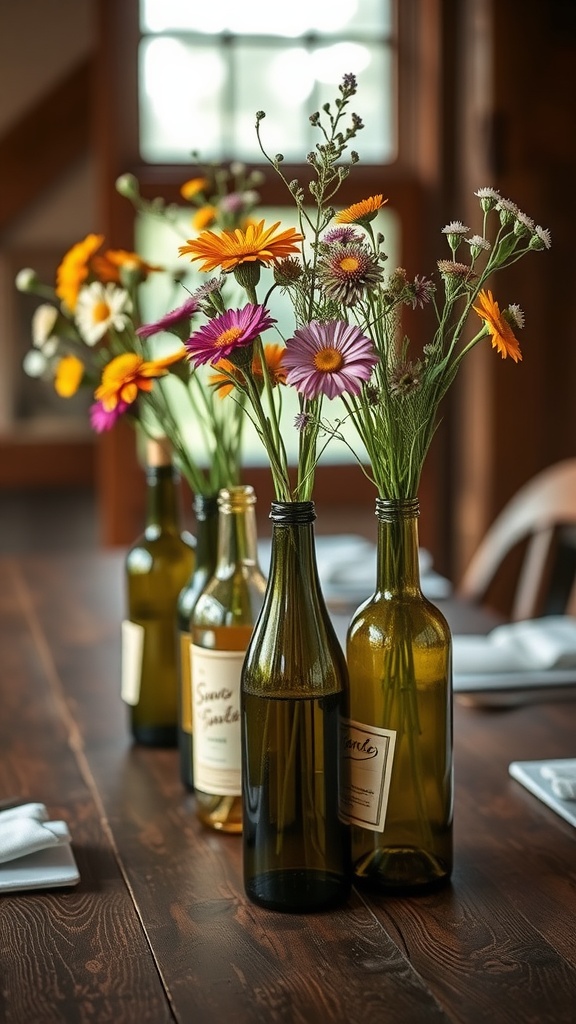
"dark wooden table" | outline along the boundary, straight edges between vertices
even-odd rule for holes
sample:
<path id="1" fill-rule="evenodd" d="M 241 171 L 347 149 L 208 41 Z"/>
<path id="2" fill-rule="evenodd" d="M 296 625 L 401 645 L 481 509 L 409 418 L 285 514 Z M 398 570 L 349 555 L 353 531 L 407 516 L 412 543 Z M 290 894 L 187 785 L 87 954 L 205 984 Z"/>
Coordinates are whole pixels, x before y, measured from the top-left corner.
<path id="1" fill-rule="evenodd" d="M 120 622 L 123 613 L 121 551 L 75 555 L 0 558 L 0 799 L 14 796 L 46 803 L 51 817 L 68 821 L 82 881 L 76 889 L 0 895 L 0 1020 L 5 1024 L 163 1022 L 259 1024 L 477 1023 L 556 1024 L 576 1021 L 576 831 L 507 776 L 511 760 L 576 756 L 576 702 L 553 702 L 490 712 L 455 705 L 456 776 L 455 873 L 450 888 L 419 898 L 383 898 L 354 894 L 344 909 L 324 915 L 292 916 L 263 911 L 248 903 L 242 889 L 240 840 L 206 831 L 196 822 L 193 798 L 180 787 L 176 752 L 132 747 L 119 694 Z M 483 619 L 448 603 L 446 609 L 454 628 L 484 628 Z"/>

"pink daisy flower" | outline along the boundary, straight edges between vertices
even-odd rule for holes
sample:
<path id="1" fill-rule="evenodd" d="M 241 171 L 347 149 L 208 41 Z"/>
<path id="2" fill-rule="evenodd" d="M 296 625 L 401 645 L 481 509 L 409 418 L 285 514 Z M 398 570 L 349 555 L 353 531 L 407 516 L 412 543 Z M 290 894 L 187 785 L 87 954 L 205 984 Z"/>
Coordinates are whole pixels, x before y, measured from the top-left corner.
<path id="1" fill-rule="evenodd" d="M 189 329 L 188 321 L 191 317 L 199 308 L 199 304 L 197 300 L 194 296 L 190 296 L 181 306 L 169 312 L 157 321 L 143 325 L 136 330 L 137 335 L 143 338 L 147 338 L 162 331 L 166 331 L 176 333 L 180 338 L 182 332 L 177 329 L 185 322 L 187 334 Z"/>
<path id="2" fill-rule="evenodd" d="M 249 303 L 241 309 L 229 310 L 205 324 L 191 336 L 185 344 L 190 358 L 196 366 L 207 363 L 215 363 L 219 360 L 230 356 L 236 349 L 250 345 L 261 333 L 277 322 L 263 306 Z"/>
<path id="3" fill-rule="evenodd" d="M 322 394 L 331 399 L 345 393 L 359 395 L 362 382 L 368 381 L 378 360 L 372 341 L 361 333 L 360 328 L 342 321 L 325 322 L 313 321 L 306 326 L 295 331 L 294 337 L 287 341 L 284 363 L 287 373 L 287 383 L 293 386 L 307 398 L 312 399 Z"/>
<path id="4" fill-rule="evenodd" d="M 98 401 L 91 406 L 89 412 L 92 427 L 98 434 L 112 429 L 118 420 L 126 411 L 129 407 L 129 403 L 120 400 L 114 409 L 106 410 L 102 402 Z"/>

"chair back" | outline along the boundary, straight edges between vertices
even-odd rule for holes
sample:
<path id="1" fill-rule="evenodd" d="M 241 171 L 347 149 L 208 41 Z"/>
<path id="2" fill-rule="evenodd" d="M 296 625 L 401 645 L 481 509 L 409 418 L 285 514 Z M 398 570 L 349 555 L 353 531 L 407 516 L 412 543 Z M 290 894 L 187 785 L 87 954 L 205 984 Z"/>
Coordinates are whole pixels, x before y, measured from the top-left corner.
<path id="1" fill-rule="evenodd" d="M 526 542 L 523 559 L 515 586 L 512 606 L 509 612 L 512 621 L 544 615 L 558 556 L 559 542 L 563 528 L 576 525 L 576 458 L 570 458 L 555 464 L 540 472 L 521 488 L 500 513 L 486 533 L 463 575 L 458 590 L 461 597 L 479 604 L 487 603 L 487 595 L 507 555 L 522 542 Z M 568 590 L 565 613 L 576 615 L 576 585 L 573 578 Z"/>

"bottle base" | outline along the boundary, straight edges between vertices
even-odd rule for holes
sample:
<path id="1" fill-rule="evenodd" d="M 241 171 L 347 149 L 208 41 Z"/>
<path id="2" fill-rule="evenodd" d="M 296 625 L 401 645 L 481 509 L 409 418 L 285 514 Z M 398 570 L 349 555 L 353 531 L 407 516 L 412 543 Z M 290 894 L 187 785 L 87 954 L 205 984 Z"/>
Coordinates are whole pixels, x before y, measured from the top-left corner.
<path id="1" fill-rule="evenodd" d="M 177 745 L 177 730 L 176 726 L 132 726 L 132 734 L 135 742 L 140 745 L 144 746 L 168 748 L 175 748 Z"/>
<path id="2" fill-rule="evenodd" d="M 350 883 L 341 876 L 320 871 L 295 870 L 273 871 L 245 880 L 245 890 L 248 897 L 255 903 L 270 910 L 291 913 L 310 913 L 333 909 L 346 901 L 350 892 Z"/>
<path id="3" fill-rule="evenodd" d="M 357 861 L 354 866 L 355 883 L 359 887 L 390 894 L 409 895 L 431 892 L 448 885 L 451 875 L 451 867 L 439 858 L 424 850 L 408 847 L 385 847 L 372 851 Z"/>

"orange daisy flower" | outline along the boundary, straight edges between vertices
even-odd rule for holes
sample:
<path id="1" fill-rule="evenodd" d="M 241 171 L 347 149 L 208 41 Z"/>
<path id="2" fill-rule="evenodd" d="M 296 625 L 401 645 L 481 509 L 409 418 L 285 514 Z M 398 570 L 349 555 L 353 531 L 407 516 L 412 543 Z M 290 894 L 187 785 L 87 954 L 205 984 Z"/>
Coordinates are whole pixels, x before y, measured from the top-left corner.
<path id="1" fill-rule="evenodd" d="M 149 264 L 136 253 L 123 250 L 106 250 L 102 255 L 93 257 L 89 265 L 102 283 L 111 282 L 121 284 L 121 268 L 137 272 L 141 280 L 146 280 L 150 272 L 163 271 L 163 267 Z"/>
<path id="2" fill-rule="evenodd" d="M 496 348 L 504 359 L 509 355 L 515 362 L 522 361 L 522 356 L 518 341 L 509 322 L 501 311 L 490 290 L 481 290 L 478 296 L 478 305 L 472 306 L 475 311 L 484 322 L 492 338 L 492 347 Z"/>
<path id="3" fill-rule="evenodd" d="M 269 228 L 264 229 L 264 220 L 248 225 L 245 230 L 239 228 L 224 231 L 219 235 L 211 231 L 205 231 L 195 239 L 188 240 L 187 245 L 178 248 L 181 255 L 191 254 L 191 261 L 203 260 L 201 270 L 210 271 L 220 266 L 224 271 L 230 271 L 245 262 L 257 262 L 266 264 L 278 261 L 286 256 L 299 251 L 296 243 L 303 240 L 303 236 L 291 228 L 278 234 L 274 234 L 280 223 L 276 222 Z"/>
<path id="4" fill-rule="evenodd" d="M 192 225 L 195 230 L 201 231 L 207 228 L 215 222 L 217 210 L 213 205 L 208 204 L 199 208 L 192 219 Z"/>
<path id="5" fill-rule="evenodd" d="M 70 312 L 74 312 L 79 292 L 88 275 L 90 259 L 103 243 L 104 235 L 89 234 L 80 242 L 76 244 L 66 253 L 57 269 L 56 276 L 56 294 L 66 306 Z"/>
<path id="6" fill-rule="evenodd" d="M 183 347 L 169 356 L 147 362 L 135 353 L 125 353 L 112 359 L 103 370 L 101 383 L 95 392 L 95 397 L 107 412 L 115 409 L 120 402 L 130 405 L 137 399 L 139 391 L 151 392 L 153 384 L 153 380 L 166 375 L 168 366 L 186 357 L 186 349 Z"/>
<path id="7" fill-rule="evenodd" d="M 368 222 L 372 221 L 376 216 L 378 212 L 388 201 L 380 194 L 355 203 L 341 211 L 335 218 L 335 222 L 344 224 Z"/>
<path id="8" fill-rule="evenodd" d="M 180 188 L 180 193 L 185 200 L 190 200 L 200 193 L 205 192 L 209 184 L 208 179 L 204 177 L 197 177 L 184 182 Z"/>
<path id="9" fill-rule="evenodd" d="M 270 382 L 273 387 L 286 383 L 286 371 L 283 365 L 284 354 L 286 350 L 284 345 L 274 343 L 264 346 L 264 354 Z M 209 383 L 217 389 L 220 397 L 224 398 L 232 392 L 234 386 L 230 381 L 230 376 L 241 381 L 241 372 L 230 360 L 224 359 L 214 364 L 215 368 L 225 372 L 210 374 Z M 252 373 L 258 379 L 263 379 L 262 367 L 259 355 L 255 355 L 252 364 Z"/>

